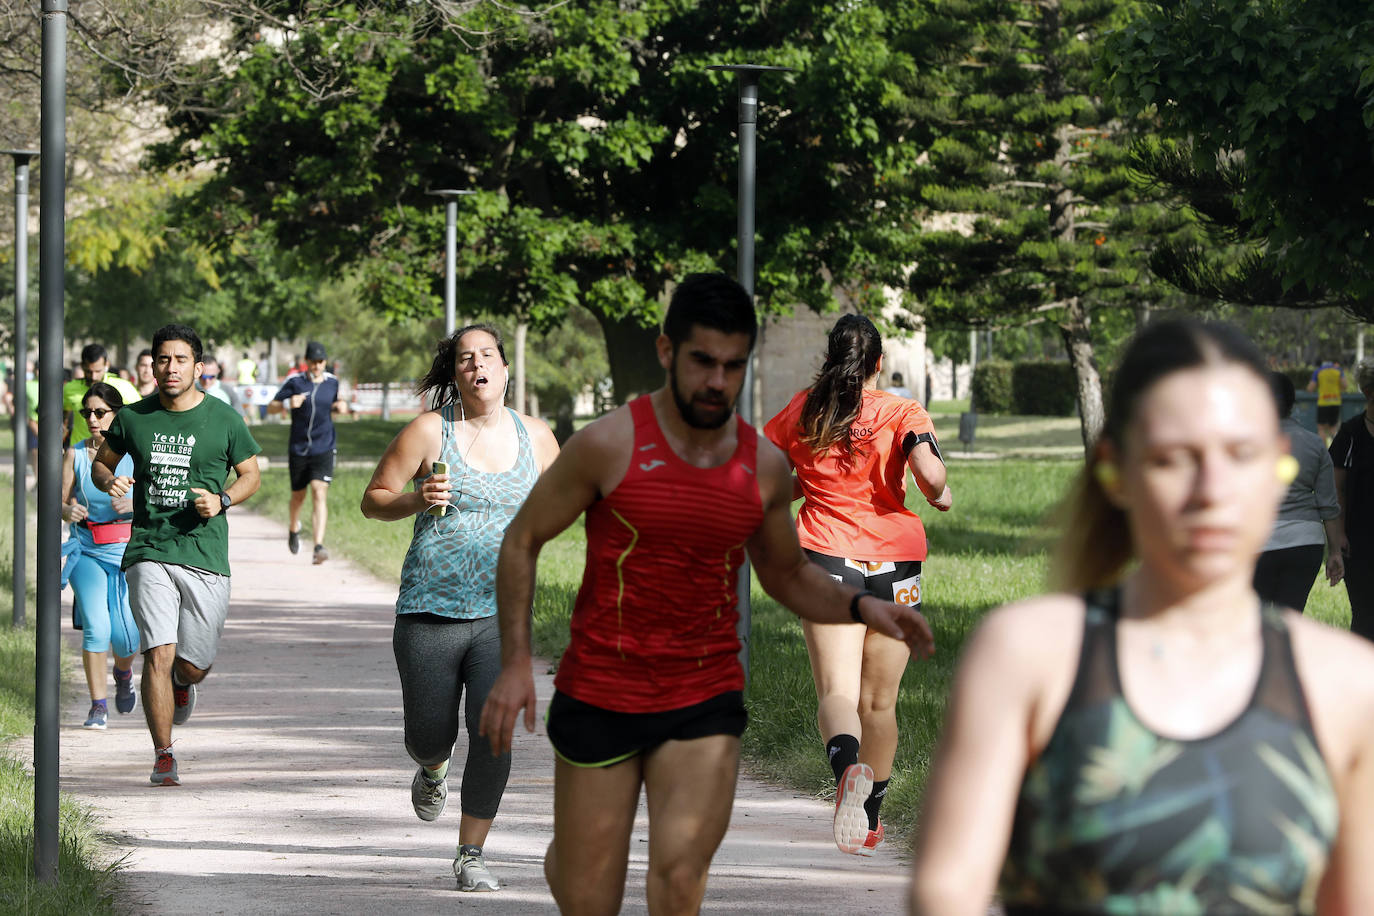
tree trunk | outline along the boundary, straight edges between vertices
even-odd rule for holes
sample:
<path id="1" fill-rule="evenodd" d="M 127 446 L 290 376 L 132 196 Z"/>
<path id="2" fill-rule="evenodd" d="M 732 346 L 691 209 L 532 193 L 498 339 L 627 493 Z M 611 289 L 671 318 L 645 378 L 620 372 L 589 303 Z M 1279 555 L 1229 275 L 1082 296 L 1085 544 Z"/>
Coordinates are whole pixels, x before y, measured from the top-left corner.
<path id="1" fill-rule="evenodd" d="M 528 329 L 528 322 L 522 318 L 517 322 L 515 340 L 514 404 L 514 409 L 519 413 L 526 414 L 526 349 Z"/>
<path id="2" fill-rule="evenodd" d="M 638 395 L 658 388 L 664 383 L 664 371 L 658 362 L 654 344 L 659 332 L 657 327 L 641 325 L 635 317 L 615 319 L 598 314 L 596 318 L 602 329 L 607 348 L 607 353 L 616 403 L 623 404 Z"/>
<path id="3" fill-rule="evenodd" d="M 1063 321 L 1059 326 L 1075 376 L 1082 435 L 1086 454 L 1096 444 L 1104 424 L 1104 409 L 1100 376 L 1095 363 L 1094 349 L 1091 337 L 1089 313 L 1077 296 L 1068 300 Z"/>

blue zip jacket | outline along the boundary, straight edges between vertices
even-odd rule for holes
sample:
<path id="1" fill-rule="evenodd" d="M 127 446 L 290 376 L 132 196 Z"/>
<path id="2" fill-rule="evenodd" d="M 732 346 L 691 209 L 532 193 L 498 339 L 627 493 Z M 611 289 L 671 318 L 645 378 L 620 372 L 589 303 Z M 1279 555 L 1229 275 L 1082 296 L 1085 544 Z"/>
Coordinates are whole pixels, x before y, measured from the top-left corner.
<path id="1" fill-rule="evenodd" d="M 338 378 L 328 371 L 317 384 L 307 372 L 287 377 L 273 399 L 284 401 L 297 394 L 305 394 L 306 398 L 302 405 L 291 410 L 291 428 L 289 440 L 289 453 L 299 456 L 319 455 L 330 451 L 336 447 L 336 433 L 332 418 L 332 407 L 339 394 Z"/>

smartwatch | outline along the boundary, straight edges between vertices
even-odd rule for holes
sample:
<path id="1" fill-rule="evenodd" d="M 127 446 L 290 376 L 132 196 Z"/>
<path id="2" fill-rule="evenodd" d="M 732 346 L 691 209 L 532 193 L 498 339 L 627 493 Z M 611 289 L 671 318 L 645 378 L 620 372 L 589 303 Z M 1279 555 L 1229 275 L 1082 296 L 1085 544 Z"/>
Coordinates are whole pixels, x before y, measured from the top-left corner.
<path id="1" fill-rule="evenodd" d="M 232 499 L 225 491 L 221 491 L 219 495 L 221 503 L 221 513 L 225 512 L 232 504 Z"/>

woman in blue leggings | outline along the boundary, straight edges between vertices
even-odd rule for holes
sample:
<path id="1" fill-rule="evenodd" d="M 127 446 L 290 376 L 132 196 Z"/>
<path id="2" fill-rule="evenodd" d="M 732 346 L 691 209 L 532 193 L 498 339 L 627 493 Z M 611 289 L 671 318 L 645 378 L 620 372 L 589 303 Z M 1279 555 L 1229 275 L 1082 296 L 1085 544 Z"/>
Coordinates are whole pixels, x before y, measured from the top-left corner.
<path id="1" fill-rule="evenodd" d="M 95 487 L 91 479 L 91 463 L 123 401 L 118 391 L 104 382 L 93 383 L 83 398 L 81 414 L 90 427 L 90 437 L 67 448 L 64 459 L 62 519 L 70 524 L 70 536 L 63 546 L 64 563 L 62 585 L 72 584 L 74 596 L 74 622 L 83 632 L 83 662 L 92 703 L 84 728 L 106 729 L 108 715 L 105 668 L 105 654 L 113 652 L 117 710 L 124 715 L 135 709 L 137 693 L 133 688 L 132 662 L 139 649 L 138 632 L 130 610 L 127 585 L 120 567 L 131 526 L 132 507 L 130 498 L 113 498 Z M 133 476 L 132 458 L 125 455 L 116 474 Z"/>

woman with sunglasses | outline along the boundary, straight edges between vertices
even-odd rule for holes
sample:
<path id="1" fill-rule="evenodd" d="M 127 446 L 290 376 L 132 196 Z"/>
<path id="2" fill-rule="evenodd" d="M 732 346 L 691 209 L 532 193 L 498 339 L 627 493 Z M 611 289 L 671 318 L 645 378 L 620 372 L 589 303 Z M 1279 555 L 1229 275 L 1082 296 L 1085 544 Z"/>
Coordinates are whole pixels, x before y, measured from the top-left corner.
<path id="1" fill-rule="evenodd" d="M 494 755 L 489 739 L 478 735 L 481 710 L 502 666 L 495 589 L 497 556 L 507 527 L 539 476 L 557 457 L 558 445 L 546 423 L 503 406 L 510 375 L 501 339 L 494 326 L 481 324 L 464 327 L 440 342 L 430 370 L 416 388 L 422 400 L 432 395 L 436 407 L 411 421 L 387 447 L 362 498 L 363 515 L 385 521 L 413 519 L 413 538 L 402 567 L 393 643 L 402 689 L 406 749 L 418 766 L 411 785 L 412 808 L 420 819 L 433 822 L 445 808 L 450 759 L 459 733 L 459 707 L 466 687 L 467 753 L 462 775 L 459 845 L 453 868 L 460 891 L 496 891 L 501 886 L 485 865 L 483 846 L 502 797 L 510 770 L 511 754 Z"/>
<path id="2" fill-rule="evenodd" d="M 118 390 L 105 382 L 94 382 L 85 393 L 79 414 L 89 427 L 89 437 L 68 447 L 64 456 L 62 520 L 70 524 L 70 534 L 63 546 L 63 587 L 70 582 L 74 595 L 74 623 L 83 633 L 83 662 L 92 703 L 84 728 L 106 729 L 108 715 L 105 667 L 106 654 L 113 652 L 117 710 L 125 715 L 136 707 L 137 692 L 133 688 L 132 662 L 139 649 L 139 635 L 130 610 L 127 585 L 120 567 L 131 530 L 132 502 L 130 496 L 112 498 L 93 484 L 90 467 L 123 400 Z M 116 473 L 125 476 L 133 476 L 133 459 L 125 454 Z"/>

